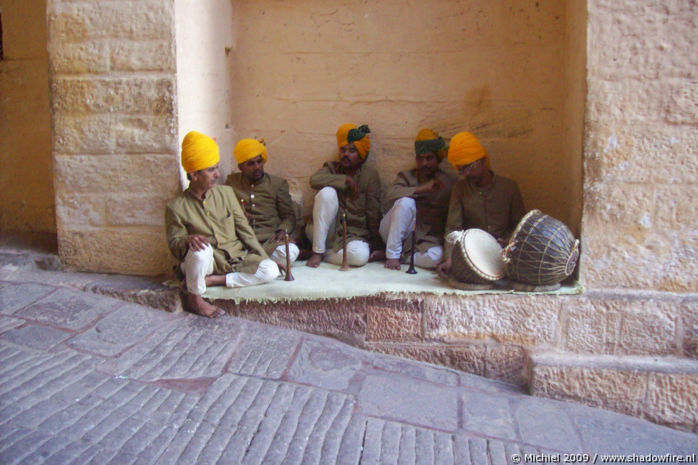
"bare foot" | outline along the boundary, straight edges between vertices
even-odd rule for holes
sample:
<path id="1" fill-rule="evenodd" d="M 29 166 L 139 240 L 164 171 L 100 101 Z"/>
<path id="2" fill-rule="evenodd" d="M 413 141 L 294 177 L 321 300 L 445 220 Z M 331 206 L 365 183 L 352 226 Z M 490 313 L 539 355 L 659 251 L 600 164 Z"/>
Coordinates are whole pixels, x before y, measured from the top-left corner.
<path id="1" fill-rule="evenodd" d="M 368 261 L 371 262 L 378 261 L 382 261 L 386 260 L 386 254 L 384 250 L 374 250 L 370 255 Z"/>
<path id="2" fill-rule="evenodd" d="M 322 262 L 323 254 L 321 254 L 313 252 L 312 254 L 306 263 L 306 266 L 314 268 L 317 268 L 320 264 Z"/>
<path id="3" fill-rule="evenodd" d="M 399 259 L 387 259 L 384 265 L 385 268 L 399 271 L 401 268 L 400 264 Z"/>
<path id="4" fill-rule="evenodd" d="M 225 313 L 222 310 L 214 306 L 203 299 L 200 295 L 195 295 L 187 292 L 187 308 L 194 313 L 203 316 L 210 318 L 217 318 L 223 315 Z"/>
<path id="5" fill-rule="evenodd" d="M 205 279 L 205 283 L 207 287 L 216 286 L 225 286 L 226 284 L 226 276 L 224 275 L 208 275 Z"/>

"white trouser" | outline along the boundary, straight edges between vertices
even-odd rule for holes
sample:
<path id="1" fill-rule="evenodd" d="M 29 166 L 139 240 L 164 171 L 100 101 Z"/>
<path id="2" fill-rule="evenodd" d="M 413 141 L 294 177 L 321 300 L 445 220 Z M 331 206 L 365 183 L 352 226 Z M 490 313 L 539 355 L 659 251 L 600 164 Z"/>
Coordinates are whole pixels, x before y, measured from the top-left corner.
<path id="1" fill-rule="evenodd" d="M 286 257 L 285 244 L 281 244 L 273 251 L 271 255 L 271 259 L 278 263 L 280 263 L 285 266 L 286 262 Z M 296 261 L 298 257 L 300 252 L 298 246 L 293 243 L 289 243 L 289 251 L 290 263 L 292 264 Z"/>
<path id="2" fill-rule="evenodd" d="M 334 229 L 339 207 L 338 197 L 335 189 L 331 187 L 323 187 L 315 196 L 313 210 L 313 224 L 308 226 L 307 231 L 309 237 L 312 237 L 312 249 L 314 253 L 324 254 L 323 259 L 328 262 L 339 265 L 343 263 L 343 250 L 341 249 L 336 253 L 331 250 L 327 251 L 327 240 L 329 232 Z M 370 252 L 368 243 L 362 240 L 352 240 L 347 243 L 347 263 L 351 266 L 364 266 L 368 261 Z M 341 236 L 338 240 L 342 240 Z"/>
<path id="3" fill-rule="evenodd" d="M 186 278 L 187 290 L 191 293 L 197 295 L 203 294 L 206 290 L 205 278 L 213 273 L 214 265 L 213 250 L 211 246 L 207 245 L 205 249 L 198 251 L 194 251 L 190 250 L 185 257 L 185 259 L 181 266 Z M 254 274 L 238 272 L 233 272 L 226 274 L 226 287 L 241 287 L 267 283 L 279 276 L 279 270 L 277 265 L 273 260 L 267 259 L 263 259 L 259 264 L 258 268 Z"/>
<path id="4" fill-rule="evenodd" d="M 386 257 L 389 259 L 400 259 L 403 251 L 402 248 L 403 241 L 408 237 L 409 233 L 415 229 L 416 219 L 416 204 L 415 200 L 409 197 L 403 197 L 396 200 L 392 207 L 386 214 L 381 221 L 379 230 L 382 238 L 386 245 Z M 426 253 L 416 252 L 414 257 L 415 265 L 424 268 L 435 268 L 440 261 L 443 254 L 443 250 L 441 246 L 435 246 L 428 249 Z"/>

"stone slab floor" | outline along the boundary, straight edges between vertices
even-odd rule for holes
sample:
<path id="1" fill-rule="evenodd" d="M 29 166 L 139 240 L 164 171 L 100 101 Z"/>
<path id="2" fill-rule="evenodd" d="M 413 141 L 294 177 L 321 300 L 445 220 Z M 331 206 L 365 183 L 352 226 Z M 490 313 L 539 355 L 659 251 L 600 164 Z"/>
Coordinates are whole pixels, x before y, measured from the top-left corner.
<path id="1" fill-rule="evenodd" d="M 603 463 L 602 454 L 694 454 L 698 449 L 698 437 L 612 412 L 528 396 L 512 386 L 456 371 L 355 349 L 338 341 L 230 317 L 210 320 L 185 313 L 169 313 L 78 290 L 93 279 L 89 274 L 43 271 L 14 256 L 0 254 L 0 464 L 320 464 L 504 464 L 572 458 L 576 461 Z"/>

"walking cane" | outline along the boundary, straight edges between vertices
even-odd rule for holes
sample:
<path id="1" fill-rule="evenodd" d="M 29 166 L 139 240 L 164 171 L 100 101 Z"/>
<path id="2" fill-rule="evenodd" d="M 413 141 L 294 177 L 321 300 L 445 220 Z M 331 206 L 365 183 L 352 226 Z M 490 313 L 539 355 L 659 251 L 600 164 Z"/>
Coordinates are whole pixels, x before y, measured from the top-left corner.
<path id="1" fill-rule="evenodd" d="M 289 250 L 289 236 L 287 232 L 285 235 L 285 244 L 286 262 L 286 266 L 287 270 L 286 272 L 285 281 L 292 281 L 295 279 L 294 278 L 291 273 L 291 266 Z"/>
<path id="2" fill-rule="evenodd" d="M 414 258 L 416 247 L 416 229 L 415 229 L 412 234 L 412 239 L 411 250 L 409 267 L 407 271 L 405 272 L 408 274 L 417 274 L 417 271 L 415 270 L 414 263 Z"/>
<path id="3" fill-rule="evenodd" d="M 346 211 L 343 211 L 342 218 L 343 216 L 343 256 L 342 265 L 339 271 L 349 271 L 350 269 L 347 262 L 347 226 Z"/>

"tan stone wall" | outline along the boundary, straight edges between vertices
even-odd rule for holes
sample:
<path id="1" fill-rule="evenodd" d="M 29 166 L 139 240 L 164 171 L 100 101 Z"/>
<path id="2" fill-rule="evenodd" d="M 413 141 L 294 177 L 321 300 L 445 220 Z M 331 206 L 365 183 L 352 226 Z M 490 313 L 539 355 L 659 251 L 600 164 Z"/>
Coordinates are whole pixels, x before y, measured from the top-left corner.
<path id="1" fill-rule="evenodd" d="M 268 171 L 288 177 L 294 194 L 303 196 L 307 213 L 312 200 L 308 177 L 327 160 L 336 157 L 335 131 L 343 122 L 368 123 L 372 130 L 372 153 L 370 161 L 380 168 L 383 184 L 391 183 L 397 171 L 414 165 L 413 139 L 421 127 L 433 127 L 447 138 L 464 129 L 474 132 L 488 149 L 495 171 L 519 181 L 527 207 L 537 207 L 567 222 L 578 221 L 580 190 L 574 186 L 580 171 L 566 168 L 581 164 L 581 142 L 570 144 L 563 142 L 565 120 L 579 128 L 565 112 L 566 76 L 566 2 L 507 2 L 442 0 L 426 2 L 399 0 L 371 2 L 303 0 L 290 2 L 262 1 L 233 1 L 234 39 L 232 51 L 234 127 L 239 137 L 265 137 L 269 151 Z M 575 103 L 567 113 L 577 112 L 576 119 L 581 122 L 583 106 Z"/>
<path id="2" fill-rule="evenodd" d="M 588 5 L 588 88 L 585 144 L 582 276 L 585 285 L 590 288 L 626 288 L 692 292 L 698 291 L 698 215 L 694 212 L 698 201 L 698 104 L 698 94 L 695 19 L 698 12 L 695 1 L 679 0 L 640 2 L 628 0 L 589 0 Z"/>
<path id="3" fill-rule="evenodd" d="M 13 0 L 0 0 L 0 9 L 2 13 L 4 60 L 0 61 L 0 167 L 0 231 L 33 231 L 56 233 L 51 145 L 51 129 L 49 113 L 49 90 L 46 45 L 46 0 L 19 1 Z"/>
<path id="4" fill-rule="evenodd" d="M 142 274 L 157 274 L 169 270 L 171 261 L 164 237 L 164 205 L 178 190 L 174 29 L 174 0 L 108 1 L 88 0 L 84 1 L 48 0 L 49 41 L 48 45 L 51 82 L 56 211 L 60 258 L 67 264 L 84 270 Z"/>

